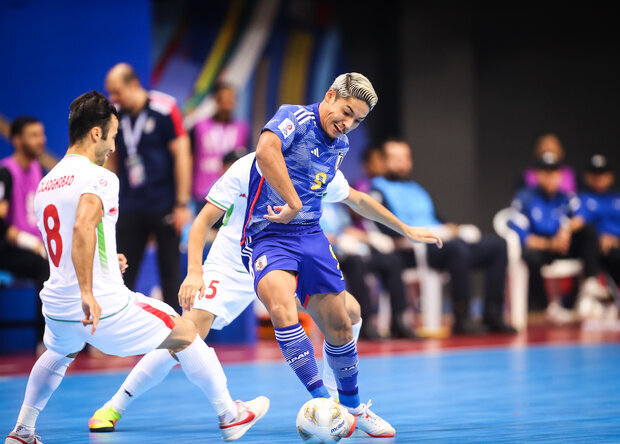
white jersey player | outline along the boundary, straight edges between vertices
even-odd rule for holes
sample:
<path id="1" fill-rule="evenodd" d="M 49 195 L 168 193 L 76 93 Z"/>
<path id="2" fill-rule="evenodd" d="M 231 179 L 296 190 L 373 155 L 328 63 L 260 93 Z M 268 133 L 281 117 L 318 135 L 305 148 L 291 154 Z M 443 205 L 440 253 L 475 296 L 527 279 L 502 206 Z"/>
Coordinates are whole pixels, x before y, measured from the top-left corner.
<path id="1" fill-rule="evenodd" d="M 116 253 L 115 226 L 118 215 L 119 180 L 116 176 L 101 166 L 114 149 L 114 141 L 118 128 L 117 112 L 103 95 L 93 91 L 76 98 L 70 106 L 69 125 L 70 146 L 66 156 L 40 181 L 34 202 L 35 212 L 47 251 L 50 265 L 50 277 L 41 293 L 46 324 L 44 342 L 47 349 L 35 363 L 29 378 L 24 401 L 15 427 L 4 443 L 41 443 L 34 431 L 36 419 L 61 381 L 67 368 L 86 342 L 109 354 L 125 356 L 145 353 L 158 348 L 173 352 L 190 380 L 202 389 L 213 404 L 220 419 L 220 429 L 225 440 L 238 439 L 268 410 L 269 400 L 263 397 L 247 402 L 233 402 L 226 387 L 226 378 L 214 352 L 197 334 L 194 323 L 180 317 L 166 304 L 132 292 L 124 286 Z"/>

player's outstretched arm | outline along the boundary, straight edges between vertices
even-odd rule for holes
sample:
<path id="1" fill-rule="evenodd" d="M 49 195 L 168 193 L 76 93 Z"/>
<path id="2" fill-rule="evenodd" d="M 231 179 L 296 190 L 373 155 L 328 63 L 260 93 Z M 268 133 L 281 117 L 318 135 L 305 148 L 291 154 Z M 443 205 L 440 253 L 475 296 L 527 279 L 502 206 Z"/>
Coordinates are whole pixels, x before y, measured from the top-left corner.
<path id="1" fill-rule="evenodd" d="M 208 202 L 203 208 L 194 221 L 190 229 L 188 241 L 188 273 L 181 286 L 178 294 L 179 300 L 179 304 L 183 310 L 190 310 L 192 306 L 197 292 L 200 291 L 199 298 L 203 297 L 205 290 L 205 286 L 202 277 L 202 256 L 208 232 L 217 221 L 224 215 L 224 211 Z"/>
<path id="2" fill-rule="evenodd" d="M 81 323 L 85 325 L 92 325 L 91 335 L 95 332 L 102 311 L 93 294 L 93 264 L 97 239 L 96 230 L 104 214 L 102 200 L 94 194 L 83 194 L 79 200 L 73 232 L 71 256 L 81 293 L 83 311 L 85 316 Z"/>
<path id="3" fill-rule="evenodd" d="M 288 223 L 298 214 L 302 207 L 301 201 L 290 179 L 284 158 L 282 154 L 282 142 L 275 134 L 270 131 L 265 131 L 260 136 L 256 152 L 256 161 L 264 177 L 267 181 L 287 203 L 281 207 L 268 208 L 268 214 L 264 217 L 272 222 L 281 223 Z"/>
<path id="4" fill-rule="evenodd" d="M 349 193 L 349 197 L 343 201 L 346 204 L 354 211 L 364 217 L 384 225 L 404 236 L 412 242 L 433 243 L 441 248 L 443 244 L 441 239 L 438 235 L 423 227 L 412 227 L 405 224 L 379 202 L 367 194 L 350 187 Z"/>

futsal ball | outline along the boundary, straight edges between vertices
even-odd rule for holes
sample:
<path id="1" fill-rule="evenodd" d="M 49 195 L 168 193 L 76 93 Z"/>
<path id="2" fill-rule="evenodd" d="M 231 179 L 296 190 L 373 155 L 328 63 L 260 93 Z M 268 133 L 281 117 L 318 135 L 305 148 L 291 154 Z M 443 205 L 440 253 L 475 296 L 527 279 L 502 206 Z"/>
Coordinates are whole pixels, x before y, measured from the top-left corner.
<path id="1" fill-rule="evenodd" d="M 303 440 L 308 442 L 323 443 L 334 443 L 339 441 L 343 436 L 347 435 L 352 425 L 352 421 L 347 418 L 352 417 L 345 408 L 331 399 L 323 398 L 314 398 L 303 405 L 299 411 L 297 417 L 296 424 L 298 432 Z"/>

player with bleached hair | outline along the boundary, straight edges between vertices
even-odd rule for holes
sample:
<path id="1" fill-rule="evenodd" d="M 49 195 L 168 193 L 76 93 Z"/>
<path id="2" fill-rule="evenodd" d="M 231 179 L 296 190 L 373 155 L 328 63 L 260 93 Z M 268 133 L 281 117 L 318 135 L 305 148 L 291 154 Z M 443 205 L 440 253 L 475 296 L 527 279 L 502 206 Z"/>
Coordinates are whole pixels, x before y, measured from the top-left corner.
<path id="1" fill-rule="evenodd" d="M 333 181 L 349 147 L 347 133 L 358 127 L 379 100 L 370 81 L 360 73 L 347 73 L 337 77 L 320 103 L 305 106 L 283 105 L 265 126 L 259 139 L 255 159 L 250 172 L 248 203 L 242 236 L 242 258 L 247 269 L 252 274 L 257 295 L 268 310 L 282 354 L 312 397 L 328 397 L 329 393 L 319 375 L 312 344 L 299 323 L 295 301 L 289 296 L 295 292 L 301 303 L 317 324 L 325 337 L 324 348 L 326 361 L 335 374 L 339 401 L 357 419 L 357 427 L 371 436 L 388 437 L 396 435 L 393 427 L 369 409 L 370 403 L 361 403 L 357 381 L 359 361 L 351 323 L 346 308 L 345 284 L 338 262 L 326 237 L 319 225 L 322 209 L 321 198 L 327 186 Z M 384 207 L 363 193 L 352 192 L 345 202 L 357 213 L 390 227 L 412 241 L 441 244 L 441 239 L 429 230 L 405 225 Z"/>

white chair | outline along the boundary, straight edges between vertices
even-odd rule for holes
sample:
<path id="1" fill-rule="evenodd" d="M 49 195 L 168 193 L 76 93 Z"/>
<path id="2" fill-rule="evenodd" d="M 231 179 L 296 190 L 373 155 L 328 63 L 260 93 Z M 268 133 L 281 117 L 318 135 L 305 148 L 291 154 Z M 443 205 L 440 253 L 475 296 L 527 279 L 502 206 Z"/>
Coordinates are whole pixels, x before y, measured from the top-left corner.
<path id="1" fill-rule="evenodd" d="M 518 234 L 507 225 L 509 221 L 514 215 L 515 210 L 509 207 L 497 212 L 493 219 L 493 227 L 497 234 L 506 240 L 507 245 L 508 263 L 508 289 L 510 305 L 510 320 L 513 327 L 520 331 L 527 327 L 528 298 L 528 290 L 529 272 L 527 266 L 521 257 L 521 244 Z M 580 274 L 583 266 L 579 259 L 559 259 L 542 267 L 541 272 L 542 278 L 555 280 Z M 552 298 L 558 295 L 552 293 Z"/>
<path id="2" fill-rule="evenodd" d="M 406 283 L 418 282 L 420 289 L 420 299 L 423 327 L 417 330 L 420 335 L 430 337 L 442 337 L 448 335 L 448 330 L 442 326 L 442 313 L 443 287 L 444 277 L 442 273 L 429 267 L 427 261 L 427 244 L 413 244 L 413 251 L 416 261 L 416 267 L 405 270 L 403 274 L 403 281 Z"/>

